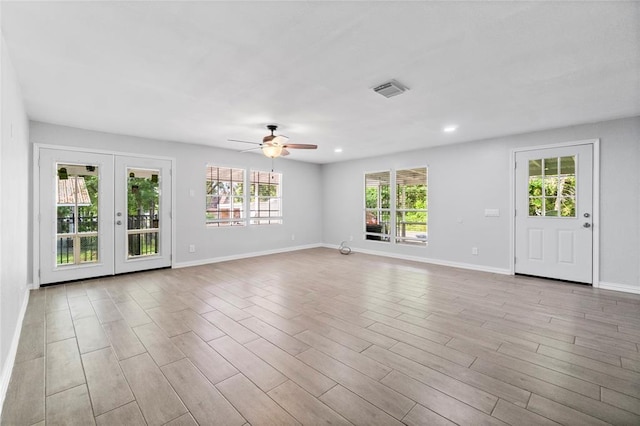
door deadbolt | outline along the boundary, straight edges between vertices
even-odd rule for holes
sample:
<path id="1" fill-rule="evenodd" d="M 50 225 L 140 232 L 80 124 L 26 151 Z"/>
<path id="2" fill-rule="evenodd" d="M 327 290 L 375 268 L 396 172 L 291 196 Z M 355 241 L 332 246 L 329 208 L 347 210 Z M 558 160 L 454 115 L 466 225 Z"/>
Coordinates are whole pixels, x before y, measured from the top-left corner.
<path id="1" fill-rule="evenodd" d="M 584 213 L 583 217 L 584 216 L 586 218 L 590 217 L 590 214 L 588 213 Z"/>

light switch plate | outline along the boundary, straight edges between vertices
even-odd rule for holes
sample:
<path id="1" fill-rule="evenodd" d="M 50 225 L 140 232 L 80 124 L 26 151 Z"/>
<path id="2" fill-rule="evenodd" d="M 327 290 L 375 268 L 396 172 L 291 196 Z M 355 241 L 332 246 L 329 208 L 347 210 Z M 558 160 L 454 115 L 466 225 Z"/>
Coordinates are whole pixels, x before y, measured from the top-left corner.
<path id="1" fill-rule="evenodd" d="M 485 217 L 498 217 L 500 216 L 500 212 L 499 209 L 485 209 Z"/>

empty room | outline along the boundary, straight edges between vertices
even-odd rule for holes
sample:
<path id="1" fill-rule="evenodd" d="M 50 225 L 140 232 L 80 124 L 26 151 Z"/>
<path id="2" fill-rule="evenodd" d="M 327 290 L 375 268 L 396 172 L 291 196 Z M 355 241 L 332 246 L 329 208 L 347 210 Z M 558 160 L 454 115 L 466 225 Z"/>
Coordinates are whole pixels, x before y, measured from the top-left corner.
<path id="1" fill-rule="evenodd" d="M 640 425 L 640 1 L 570 1 L 10 1 L 0 0 L 0 425 L 71 425 L 635 425 Z"/>

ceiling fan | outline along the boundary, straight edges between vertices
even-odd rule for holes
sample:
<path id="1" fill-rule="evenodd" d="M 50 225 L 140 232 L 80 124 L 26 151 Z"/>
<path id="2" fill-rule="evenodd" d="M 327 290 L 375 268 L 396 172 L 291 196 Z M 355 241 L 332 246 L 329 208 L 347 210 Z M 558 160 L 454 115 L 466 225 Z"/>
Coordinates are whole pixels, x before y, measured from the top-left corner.
<path id="1" fill-rule="evenodd" d="M 277 157 L 289 155 L 288 149 L 317 149 L 317 145 L 309 144 L 298 144 L 288 143 L 289 138 L 282 135 L 274 135 L 274 133 L 277 129 L 277 125 L 271 124 L 266 126 L 271 132 L 271 134 L 264 137 L 262 143 L 231 139 L 227 141 L 246 143 L 257 145 L 259 147 L 251 148 L 240 152 L 246 152 L 254 150 L 261 149 L 264 155 L 272 159 Z"/>

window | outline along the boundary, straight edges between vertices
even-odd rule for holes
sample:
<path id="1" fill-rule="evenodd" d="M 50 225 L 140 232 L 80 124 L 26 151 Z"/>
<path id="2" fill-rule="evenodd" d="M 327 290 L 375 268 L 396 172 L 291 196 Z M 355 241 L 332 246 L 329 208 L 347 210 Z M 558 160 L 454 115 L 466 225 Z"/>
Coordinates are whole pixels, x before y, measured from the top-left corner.
<path id="1" fill-rule="evenodd" d="M 426 245 L 427 237 L 427 171 L 426 167 L 395 171 L 396 192 L 396 213 L 395 217 L 396 225 L 396 233 L 395 241 L 398 243 L 416 245 Z"/>
<path id="2" fill-rule="evenodd" d="M 576 217 L 576 160 L 574 156 L 529 160 L 529 216 L 564 217 Z"/>
<path id="3" fill-rule="evenodd" d="M 282 176 L 280 173 L 257 171 L 250 171 L 250 185 L 251 197 L 250 202 L 251 220 L 251 224 L 282 224 L 282 197 L 281 192 Z"/>
<path id="4" fill-rule="evenodd" d="M 389 234 L 390 230 L 391 202 L 391 196 L 390 191 L 391 187 L 390 174 L 389 170 L 384 172 L 368 173 L 365 176 L 365 235 L 367 240 L 390 241 Z"/>
<path id="5" fill-rule="evenodd" d="M 212 166 L 207 166 L 206 179 L 206 222 L 207 226 L 217 227 L 226 226 L 243 226 L 246 224 L 244 184 L 245 173 L 244 169 L 240 169 Z"/>
<path id="6" fill-rule="evenodd" d="M 385 171 L 365 174 L 365 239 L 373 240 L 420 246 L 426 246 L 428 236 L 427 231 L 427 167 L 393 171 Z M 390 226 L 395 222 L 395 227 Z"/>

